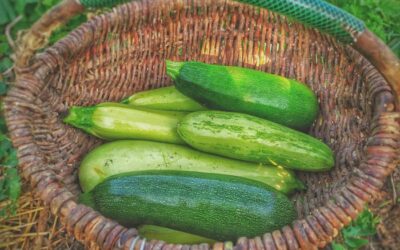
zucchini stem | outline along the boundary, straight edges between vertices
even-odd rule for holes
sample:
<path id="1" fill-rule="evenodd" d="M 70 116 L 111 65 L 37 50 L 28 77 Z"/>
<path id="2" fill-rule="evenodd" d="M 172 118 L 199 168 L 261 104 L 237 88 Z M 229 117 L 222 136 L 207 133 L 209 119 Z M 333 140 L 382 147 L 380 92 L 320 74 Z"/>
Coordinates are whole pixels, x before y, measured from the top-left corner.
<path id="1" fill-rule="evenodd" d="M 178 76 L 180 71 L 184 64 L 184 62 L 176 62 L 168 60 L 166 60 L 166 69 L 167 75 L 169 75 L 174 81 L 176 80 Z"/>
<path id="2" fill-rule="evenodd" d="M 92 116 L 94 112 L 96 107 L 80 107 L 74 106 L 69 110 L 69 114 L 65 117 L 63 121 L 66 123 L 82 129 L 86 129 L 91 127 L 93 125 Z"/>
<path id="3" fill-rule="evenodd" d="M 79 203 L 83 204 L 92 208 L 95 209 L 96 205 L 95 207 L 95 202 L 94 197 L 93 197 L 91 192 L 85 192 L 87 193 L 82 193 L 79 197 Z"/>
<path id="4" fill-rule="evenodd" d="M 120 103 L 123 104 L 129 104 L 130 97 L 125 97 L 127 98 L 122 99 Z"/>

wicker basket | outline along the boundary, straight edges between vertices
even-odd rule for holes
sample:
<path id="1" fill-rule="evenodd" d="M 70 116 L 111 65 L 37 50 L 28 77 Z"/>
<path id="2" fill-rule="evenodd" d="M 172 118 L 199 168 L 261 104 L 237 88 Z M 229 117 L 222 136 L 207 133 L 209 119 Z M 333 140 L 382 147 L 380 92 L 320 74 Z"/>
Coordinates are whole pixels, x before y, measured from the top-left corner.
<path id="1" fill-rule="evenodd" d="M 16 85 L 11 88 L 5 101 L 5 114 L 12 141 L 17 150 L 22 174 L 50 208 L 52 213 L 59 215 L 67 230 L 88 247 L 99 247 L 103 249 L 209 249 L 207 244 L 190 246 L 175 245 L 138 238 L 136 229 L 128 229 L 105 217 L 90 208 L 77 204 L 76 199 L 80 191 L 77 179 L 77 169 L 83 156 L 102 142 L 64 124 L 61 118 L 71 105 L 91 105 L 106 101 L 117 101 L 137 91 L 170 85 L 171 81 L 165 74 L 164 59 L 199 61 L 247 67 L 296 79 L 309 85 L 319 98 L 321 112 L 310 133 L 326 142 L 336 153 L 336 166 L 329 173 L 299 173 L 299 177 L 307 184 L 309 190 L 295 194 L 292 200 L 298 210 L 298 220 L 283 228 L 252 239 L 239 238 L 235 246 L 229 242 L 214 244 L 213 249 L 313 249 L 326 246 L 338 233 L 341 228 L 351 222 L 380 189 L 387 176 L 394 170 L 398 161 L 400 130 L 400 113 L 396 111 L 396 100 L 399 81 L 395 76 L 399 65 L 392 62 L 381 62 L 386 55 L 376 55 L 375 47 L 368 48 L 369 35 L 357 41 L 356 48 L 371 59 L 368 60 L 351 46 L 341 44 L 333 38 L 270 11 L 230 1 L 195 0 L 185 1 L 141 0 L 120 6 L 108 13 L 94 18 L 42 53 L 36 54 L 27 67 L 19 67 Z"/>

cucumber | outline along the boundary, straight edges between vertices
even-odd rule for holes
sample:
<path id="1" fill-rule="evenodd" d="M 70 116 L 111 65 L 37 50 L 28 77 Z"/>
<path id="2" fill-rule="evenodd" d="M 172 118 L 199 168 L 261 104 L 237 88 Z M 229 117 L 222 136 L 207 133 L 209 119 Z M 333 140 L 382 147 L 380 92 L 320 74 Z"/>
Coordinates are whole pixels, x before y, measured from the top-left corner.
<path id="1" fill-rule="evenodd" d="M 141 139 L 180 144 L 185 144 L 176 132 L 177 123 L 188 113 L 182 112 L 160 111 L 156 111 L 134 108 L 128 105 L 108 103 L 99 105 L 90 107 L 73 107 L 69 110 L 69 114 L 64 120 L 64 122 L 84 130 L 88 133 L 107 140 L 128 139 Z"/>
<path id="2" fill-rule="evenodd" d="M 279 76 L 245 68 L 216 65 L 212 65 L 198 62 L 177 62 L 167 61 L 167 74 L 174 80 L 176 88 L 185 95 L 190 97 L 203 104 L 208 108 L 229 111 L 245 113 L 260 117 L 299 130 L 307 130 L 315 120 L 318 113 L 318 102 L 316 96 L 307 86 L 296 81 Z"/>
<path id="3" fill-rule="evenodd" d="M 196 235 L 163 227 L 152 225 L 143 225 L 138 228 L 139 235 L 147 239 L 152 240 L 161 240 L 171 244 L 199 244 L 204 243 L 213 244 L 217 241 Z"/>
<path id="4" fill-rule="evenodd" d="M 234 176 L 194 172 L 178 171 L 145 171 L 127 173 L 110 177 L 98 185 L 90 192 L 81 195 L 80 202 L 92 207 L 107 217 L 115 220 L 128 227 L 144 224 L 156 225 L 190 233 L 222 241 L 229 240 L 236 240 L 239 236 L 254 237 L 278 229 L 292 222 L 296 217 L 296 212 L 292 204 L 285 195 L 260 182 Z"/>
<path id="5" fill-rule="evenodd" d="M 206 108 L 197 102 L 181 93 L 173 86 L 168 86 L 170 87 L 165 87 L 136 93 L 129 97 L 123 100 L 122 103 L 130 105 L 137 107 L 142 107 L 146 108 L 159 110 L 180 111 L 195 111 L 206 110 Z"/>
<path id="6" fill-rule="evenodd" d="M 126 140 L 124 141 L 117 141 L 104 144 L 96 148 L 84 157 L 79 169 L 79 178 L 81 187 L 84 192 L 89 191 L 106 178 L 113 175 L 132 171 L 155 170 L 175 170 L 205 172 L 240 176 L 265 183 L 284 193 L 289 193 L 297 189 L 303 189 L 304 185 L 298 180 L 292 172 L 279 167 L 262 165 L 229 159 L 200 152 L 185 146 L 147 141 Z"/>
<path id="7" fill-rule="evenodd" d="M 334 164 L 333 154 L 330 148 L 322 142 L 308 135 L 269 121 L 253 116 L 239 113 L 218 111 L 199 111 L 187 115 L 178 125 L 178 132 L 182 139 L 187 143 L 198 150 L 241 160 L 281 165 L 288 168 L 305 171 L 323 171 L 331 169 Z"/>

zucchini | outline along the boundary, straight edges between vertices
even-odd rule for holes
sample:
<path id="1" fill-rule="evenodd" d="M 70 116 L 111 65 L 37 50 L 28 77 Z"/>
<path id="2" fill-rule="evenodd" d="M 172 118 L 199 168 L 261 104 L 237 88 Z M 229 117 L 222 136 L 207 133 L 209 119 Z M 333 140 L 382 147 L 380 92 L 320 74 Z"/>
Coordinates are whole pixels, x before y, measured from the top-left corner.
<path id="1" fill-rule="evenodd" d="M 107 217 L 111 218 L 128 227 L 144 224 L 156 225 L 190 233 L 222 241 L 229 240 L 236 240 L 239 236 L 254 237 L 278 229 L 292 222 L 296 217 L 296 211 L 287 197 L 267 185 L 260 182 L 234 176 L 204 173 L 180 171 L 145 171 L 127 173 L 110 177 L 98 185 L 91 191 L 80 196 L 80 202 L 92 207 Z"/>
<path id="2" fill-rule="evenodd" d="M 173 86 L 168 86 L 170 87 L 166 87 L 150 90 L 144 91 L 136 93 L 129 97 L 123 100 L 122 103 L 130 105 L 137 107 L 142 107 L 146 108 L 159 110 L 180 111 L 195 111 L 206 110 L 206 108 L 197 102 L 181 93 Z"/>
<path id="3" fill-rule="evenodd" d="M 233 160 L 200 152 L 185 146 L 147 141 L 126 140 L 124 141 L 117 141 L 104 144 L 96 148 L 84 157 L 79 169 L 79 179 L 82 190 L 86 192 L 92 189 L 106 178 L 113 175 L 132 171 L 155 170 L 175 170 L 205 172 L 239 176 L 259 181 L 269 185 L 284 193 L 289 193 L 294 190 L 304 188 L 304 186 L 295 176 L 291 171 L 286 170 L 281 167 L 269 166 Z"/>
<path id="4" fill-rule="evenodd" d="M 180 144 L 185 144 L 176 132 L 177 123 L 188 113 L 182 112 L 158 111 L 134 108 L 128 105 L 109 103 L 105 103 L 100 105 L 88 107 L 73 107 L 69 110 L 69 114 L 64 120 L 65 123 L 72 125 L 100 138 L 108 140 L 127 139 L 141 139 Z"/>
<path id="5" fill-rule="evenodd" d="M 143 225 L 138 228 L 139 235 L 147 239 L 152 240 L 161 240 L 171 244 L 199 244 L 204 243 L 213 244 L 217 241 L 196 235 L 168 228 L 152 225 Z"/>
<path id="6" fill-rule="evenodd" d="M 178 125 L 178 132 L 182 139 L 187 143 L 198 150 L 241 160 L 281 165 L 288 168 L 306 171 L 323 171 L 331 169 L 334 164 L 333 154 L 330 148 L 319 140 L 308 135 L 269 121 L 250 115 L 238 113 L 218 111 L 199 111 L 187 115 Z"/>
<path id="7" fill-rule="evenodd" d="M 315 120 L 318 113 L 318 102 L 316 96 L 307 86 L 296 81 L 279 76 L 245 68 L 216 65 L 212 65 L 198 62 L 177 62 L 167 61 L 167 74 L 174 80 L 176 88 L 185 95 L 190 97 L 203 104 L 208 108 L 229 111 L 245 113 L 260 117 L 299 130 L 307 130 Z"/>

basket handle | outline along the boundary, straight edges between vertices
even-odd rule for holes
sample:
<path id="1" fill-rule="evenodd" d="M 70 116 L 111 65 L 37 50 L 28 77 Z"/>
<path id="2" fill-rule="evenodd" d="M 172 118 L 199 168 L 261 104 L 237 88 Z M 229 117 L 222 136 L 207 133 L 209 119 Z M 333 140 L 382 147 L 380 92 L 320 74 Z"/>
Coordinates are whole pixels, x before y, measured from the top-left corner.
<path id="1" fill-rule="evenodd" d="M 349 13 L 322 0 L 235 0 L 237 1 L 265 8 L 295 19 L 304 24 L 319 30 L 335 37 L 339 40 L 346 44 L 350 44 L 374 65 L 388 82 L 396 94 L 396 106 L 398 111 L 400 111 L 400 60 L 383 41 L 365 27 L 364 23 Z"/>
<path id="2" fill-rule="evenodd" d="M 295 19 L 304 24 L 315 28 L 321 31 L 329 34 L 346 44 L 350 44 L 370 61 L 381 73 L 389 83 L 395 92 L 397 97 L 397 102 L 400 98 L 400 61 L 394 54 L 387 45 L 366 28 L 363 22 L 350 14 L 322 0 L 236 0 L 236 1 L 257 6 L 271 10 Z M 133 0 L 64 0 L 60 3 L 51 9 L 38 20 L 25 35 L 21 38 L 20 45 L 16 52 L 16 67 L 23 67 L 29 65 L 29 60 L 35 51 L 45 45 L 48 38 L 53 30 L 65 23 L 74 16 L 84 11 L 85 8 L 96 8 L 116 5 L 125 2 Z M 399 111 L 400 105 L 396 105 Z"/>

